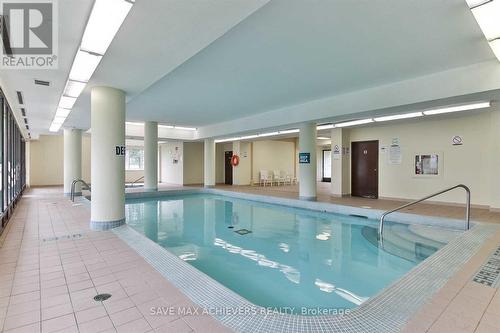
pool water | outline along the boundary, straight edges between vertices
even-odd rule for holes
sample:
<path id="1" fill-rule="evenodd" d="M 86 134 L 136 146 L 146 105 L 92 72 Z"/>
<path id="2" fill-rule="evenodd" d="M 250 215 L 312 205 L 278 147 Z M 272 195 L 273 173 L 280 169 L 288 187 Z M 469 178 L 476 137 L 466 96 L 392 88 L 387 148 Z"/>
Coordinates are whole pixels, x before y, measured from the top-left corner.
<path id="1" fill-rule="evenodd" d="M 457 232 L 439 232 L 439 240 L 428 239 L 420 235 L 437 234 L 433 232 L 421 232 L 425 227 L 417 229 L 401 224 L 393 224 L 386 227 L 389 240 L 384 241 L 384 250 L 379 248 L 376 239 L 377 222 L 363 218 L 303 210 L 209 194 L 192 194 L 149 199 L 139 199 L 127 200 L 126 213 L 128 225 L 188 263 L 256 305 L 275 308 L 293 308 L 293 313 L 305 308 L 320 309 L 350 309 L 358 306 L 396 280 L 456 236 Z M 390 242 L 391 235 L 395 240 Z"/>

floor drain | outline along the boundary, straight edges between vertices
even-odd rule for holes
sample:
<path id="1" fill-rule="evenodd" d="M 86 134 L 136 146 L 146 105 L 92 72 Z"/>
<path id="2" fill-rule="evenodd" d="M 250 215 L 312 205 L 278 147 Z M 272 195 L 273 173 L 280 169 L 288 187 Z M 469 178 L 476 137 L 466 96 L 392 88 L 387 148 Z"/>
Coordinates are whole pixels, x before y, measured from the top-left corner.
<path id="1" fill-rule="evenodd" d="M 95 302 L 96 301 L 101 302 L 106 300 L 110 298 L 111 296 L 111 294 L 99 294 L 94 297 Z"/>
<path id="2" fill-rule="evenodd" d="M 241 235 L 245 235 L 251 233 L 252 231 L 245 229 L 240 229 L 235 231 L 233 231 Z"/>
<path id="3" fill-rule="evenodd" d="M 233 226 L 228 226 L 229 229 L 233 229 L 235 227 Z"/>

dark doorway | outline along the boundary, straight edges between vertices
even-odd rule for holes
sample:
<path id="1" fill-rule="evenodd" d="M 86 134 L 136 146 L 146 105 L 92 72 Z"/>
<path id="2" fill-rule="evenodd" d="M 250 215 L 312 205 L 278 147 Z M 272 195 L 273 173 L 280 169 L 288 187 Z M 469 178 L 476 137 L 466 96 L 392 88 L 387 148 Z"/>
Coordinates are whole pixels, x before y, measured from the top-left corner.
<path id="1" fill-rule="evenodd" d="M 233 183 L 233 168 L 231 163 L 232 155 L 233 157 L 233 152 L 231 151 L 225 151 L 225 184 L 230 185 L 234 184 Z"/>
<path id="2" fill-rule="evenodd" d="M 352 196 L 356 196 L 368 198 L 378 198 L 378 140 L 374 141 L 352 142 L 351 182 L 351 192 Z"/>

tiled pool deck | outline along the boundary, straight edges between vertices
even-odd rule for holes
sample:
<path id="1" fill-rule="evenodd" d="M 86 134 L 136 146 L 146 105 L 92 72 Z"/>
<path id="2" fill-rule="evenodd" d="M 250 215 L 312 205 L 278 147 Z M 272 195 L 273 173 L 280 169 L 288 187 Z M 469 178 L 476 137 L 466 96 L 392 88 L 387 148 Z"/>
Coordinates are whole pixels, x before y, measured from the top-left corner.
<path id="1" fill-rule="evenodd" d="M 15 215 L 0 238 L 0 331 L 11 332 L 146 332 L 150 331 L 181 332 L 219 332 L 229 330 L 209 316 L 186 314 L 150 315 L 151 308 L 196 307 L 191 301 L 133 250 L 112 232 L 91 232 L 88 227 L 90 213 L 88 208 L 82 205 L 74 206 L 63 196 L 60 187 L 28 190 L 16 210 Z M 405 332 L 500 332 L 500 294 L 496 288 L 484 286 L 471 281 L 472 277 L 490 254 L 500 243 L 500 232 L 497 231 L 463 267 L 423 306 L 405 328 Z M 102 303 L 93 301 L 94 294 L 107 292 L 114 296 Z"/>

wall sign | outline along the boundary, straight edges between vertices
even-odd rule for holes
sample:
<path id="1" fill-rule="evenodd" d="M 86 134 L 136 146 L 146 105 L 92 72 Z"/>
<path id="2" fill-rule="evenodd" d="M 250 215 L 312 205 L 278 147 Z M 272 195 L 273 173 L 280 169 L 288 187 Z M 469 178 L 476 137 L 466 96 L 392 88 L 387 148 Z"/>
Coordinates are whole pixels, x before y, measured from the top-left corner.
<path id="1" fill-rule="evenodd" d="M 125 146 L 115 146 L 115 155 L 118 156 L 125 156 L 126 148 Z"/>
<path id="2" fill-rule="evenodd" d="M 299 163 L 302 164 L 310 164 L 310 153 L 299 153 Z"/>
<path id="3" fill-rule="evenodd" d="M 333 151 L 333 159 L 335 160 L 339 160 L 340 158 L 341 150 L 340 152 L 340 147 L 337 145 L 335 145 Z"/>
<path id="4" fill-rule="evenodd" d="M 459 146 L 463 145 L 463 138 L 460 136 L 457 135 L 452 138 L 452 145 L 455 146 Z"/>

